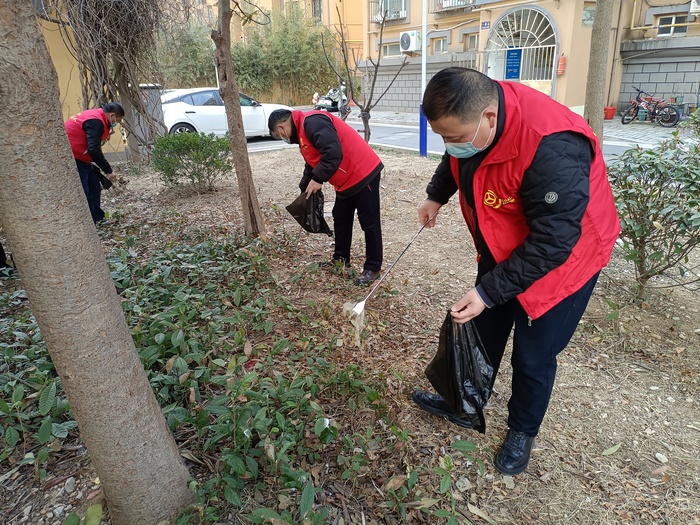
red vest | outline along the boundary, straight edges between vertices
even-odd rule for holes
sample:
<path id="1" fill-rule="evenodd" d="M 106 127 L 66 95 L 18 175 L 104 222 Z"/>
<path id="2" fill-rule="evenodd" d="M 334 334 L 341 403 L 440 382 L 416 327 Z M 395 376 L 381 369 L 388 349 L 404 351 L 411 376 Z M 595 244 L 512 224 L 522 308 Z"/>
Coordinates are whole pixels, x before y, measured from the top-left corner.
<path id="1" fill-rule="evenodd" d="M 87 139 L 86 134 L 82 127 L 83 123 L 88 120 L 97 119 L 101 120 L 104 125 L 104 131 L 101 140 L 103 141 L 109 139 L 110 126 L 108 115 L 100 108 L 83 111 L 69 118 L 65 123 L 66 132 L 73 152 L 74 157 L 78 160 L 89 163 L 93 160 L 87 152 Z"/>
<path id="2" fill-rule="evenodd" d="M 332 176 L 328 182 L 333 185 L 336 191 L 340 193 L 357 185 L 377 168 L 381 161 L 377 155 L 357 131 L 335 116 L 323 111 L 316 111 L 302 112 L 294 109 L 292 116 L 296 129 L 301 153 L 307 164 L 314 168 L 319 164 L 321 156 L 319 151 L 311 144 L 305 133 L 303 124 L 306 117 L 313 115 L 323 115 L 329 118 L 336 130 L 342 147 L 343 157 L 337 172 Z"/>
<path id="3" fill-rule="evenodd" d="M 583 118 L 541 93 L 519 83 L 499 82 L 504 92 L 506 121 L 501 137 L 475 172 L 473 182 L 475 209 L 469 208 L 460 190 L 460 206 L 473 236 L 475 227 L 474 212 L 477 218 L 479 230 L 497 263 L 507 259 L 513 250 L 524 242 L 529 233 L 519 194 L 524 173 L 531 164 L 542 137 L 558 132 L 573 131 L 590 138 L 594 153 L 590 174 L 590 199 L 582 221 L 581 236 L 566 262 L 534 283 L 517 298 L 531 319 L 539 317 L 562 300 L 577 291 L 600 270 L 607 265 L 620 230 L 620 225 L 598 138 Z M 460 182 L 458 159 L 451 157 L 452 173 L 459 187 Z"/>

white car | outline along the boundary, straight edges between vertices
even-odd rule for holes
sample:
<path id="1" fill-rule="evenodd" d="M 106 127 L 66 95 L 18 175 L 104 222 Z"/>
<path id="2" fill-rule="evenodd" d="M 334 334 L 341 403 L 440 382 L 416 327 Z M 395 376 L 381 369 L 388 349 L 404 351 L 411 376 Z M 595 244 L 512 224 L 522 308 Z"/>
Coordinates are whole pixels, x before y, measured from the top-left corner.
<path id="1" fill-rule="evenodd" d="M 161 100 L 165 126 L 170 134 L 188 132 L 202 132 L 208 134 L 212 133 L 218 136 L 224 136 L 228 130 L 227 118 L 224 105 L 219 92 L 218 88 L 195 88 L 191 89 L 177 89 L 164 91 L 161 95 Z M 260 103 L 252 98 L 241 93 L 240 100 L 244 129 L 246 137 L 269 136 L 268 117 L 275 109 L 286 109 L 290 111 L 294 108 L 277 104 Z"/>

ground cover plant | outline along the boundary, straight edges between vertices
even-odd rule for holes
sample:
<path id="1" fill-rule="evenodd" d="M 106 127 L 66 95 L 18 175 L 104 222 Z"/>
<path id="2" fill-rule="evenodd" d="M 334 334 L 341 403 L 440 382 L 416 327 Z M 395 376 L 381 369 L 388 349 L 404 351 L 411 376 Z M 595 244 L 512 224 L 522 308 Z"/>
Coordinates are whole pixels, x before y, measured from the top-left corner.
<path id="1" fill-rule="evenodd" d="M 197 495 L 197 503 L 184 512 L 177 523 L 217 523 L 235 513 L 246 513 L 253 524 L 275 519 L 283 523 L 326 523 L 332 508 L 316 501 L 325 477 L 322 466 L 350 484 L 359 485 L 358 474 L 368 469 L 367 454 L 382 455 L 403 447 L 410 436 L 390 419 L 380 395 L 382 388 L 355 365 L 339 366 L 326 359 L 335 341 L 323 338 L 323 309 L 320 322 L 311 318 L 282 295 L 268 268 L 266 251 L 281 248 L 273 243 L 233 236 L 214 238 L 204 231 L 189 233 L 181 242 L 151 249 L 143 257 L 133 237 L 126 238 L 108 257 L 123 309 L 141 359 L 169 425 L 197 475 L 191 486 Z M 2 296 L 10 325 L 4 326 L 2 385 L 8 402 L 2 401 L 4 459 L 15 465 L 32 464 L 40 480 L 45 477 L 51 454 L 76 435 L 70 433 L 76 426 L 21 289 Z M 386 510 L 406 520 L 421 492 L 416 486 L 419 473 L 430 475 L 430 470 L 412 468 L 408 473 L 399 465 L 390 466 L 398 475 L 387 474 Z M 366 411 L 367 429 L 350 433 L 342 423 L 351 411 Z M 454 462 L 448 459 L 435 474 L 442 476 L 442 493 L 447 492 Z M 303 329 L 292 338 L 282 336 L 279 325 L 294 323 Z M 464 441 L 453 444 L 457 453 L 473 451 L 473 446 Z M 435 509 L 438 516 L 453 516 L 455 511 Z M 377 440 L 389 442 L 386 451 L 378 451 Z M 431 513 L 438 500 L 430 500 L 425 511 Z M 276 499 L 261 498 L 261 494 L 276 494 Z"/>
<path id="2" fill-rule="evenodd" d="M 510 370 L 506 359 L 486 412 L 487 434 L 476 434 L 419 411 L 409 402 L 412 389 L 429 387 L 422 372 L 434 353 L 445 310 L 475 277 L 475 259 L 458 205 L 445 206 L 434 229 L 424 231 L 367 304 L 359 344 L 342 311 L 345 302 L 363 299 L 367 289 L 358 289 L 340 269 L 321 269 L 316 263 L 330 255 L 329 237 L 303 234 L 283 208 L 297 196 L 296 177 L 304 168 L 298 152 L 286 150 L 251 156 L 269 232 L 265 240 L 242 238 L 236 180 L 223 178 L 218 192 L 191 196 L 169 190 L 148 170 L 121 172 L 128 184 L 118 184 L 105 205 L 118 223 L 99 229 L 130 327 L 151 382 L 193 477 L 196 503 L 181 515 L 180 523 L 355 523 L 359 524 L 526 523 L 540 524 L 695 523 L 700 492 L 697 349 L 700 338 L 700 316 L 695 293 L 684 288 L 662 289 L 664 276 L 653 277 L 643 304 L 628 300 L 635 268 L 618 253 L 603 275 L 575 338 L 560 358 L 557 385 L 528 471 L 511 479 L 498 474 L 490 462 L 505 433 Z M 84 518 L 91 505 L 102 503 L 101 488 L 75 428 L 65 428 L 72 419 L 17 278 L 0 280 L 0 394 L 10 413 L 1 413 L 0 523 L 47 525 L 65 521 L 71 513 Z M 381 184 L 386 267 L 397 256 L 418 228 L 415 210 L 436 160 L 380 151 L 385 167 Z M 355 270 L 362 262 L 362 233 L 357 231 L 352 253 Z M 14 426 L 18 437 L 9 451 L 7 427 Z M 104 506 L 104 523 L 109 523 L 108 507 Z"/>

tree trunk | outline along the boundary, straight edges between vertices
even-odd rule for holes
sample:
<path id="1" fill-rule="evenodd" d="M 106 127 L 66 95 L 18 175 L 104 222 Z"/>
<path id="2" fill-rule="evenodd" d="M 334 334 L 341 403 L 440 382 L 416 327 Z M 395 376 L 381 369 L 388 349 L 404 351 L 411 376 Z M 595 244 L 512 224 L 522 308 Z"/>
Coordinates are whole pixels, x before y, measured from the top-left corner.
<path id="1" fill-rule="evenodd" d="M 190 477 L 149 384 L 133 344 L 104 255 L 104 251 L 91 219 L 65 132 L 59 99 L 57 78 L 30 1 L 0 0 L 0 78 L 12 80 L 11 89 L 5 81 L 0 87 L 3 101 L 0 111 L 0 221 L 13 248 L 13 256 L 47 347 L 102 485 L 114 525 L 152 525 L 172 519 L 194 497 L 186 485 Z"/>
<path id="2" fill-rule="evenodd" d="M 215 44 L 216 49 L 215 54 L 220 91 L 226 110 L 233 161 L 236 173 L 246 233 L 256 235 L 263 234 L 265 230 L 264 223 L 258 201 L 248 155 L 247 146 L 240 104 L 240 94 L 234 73 L 231 52 L 230 24 L 232 15 L 230 0 L 219 0 L 219 12 L 220 26 L 218 30 L 212 31 L 211 37 Z"/>
<path id="3" fill-rule="evenodd" d="M 596 12 L 592 33 L 586 89 L 584 116 L 594 132 L 602 142 L 603 136 L 603 127 L 606 81 L 608 77 L 608 64 L 610 33 L 612 25 L 613 9 L 616 0 L 598 0 L 596 4 Z"/>
<path id="4" fill-rule="evenodd" d="M 371 133 L 369 121 L 370 119 L 370 115 L 369 111 L 365 111 L 365 110 L 362 106 L 360 109 L 360 116 L 363 124 L 364 134 L 364 139 L 368 144 L 371 136 Z"/>
<path id="5" fill-rule="evenodd" d="M 124 119 L 134 130 L 136 123 L 136 116 L 137 112 L 133 106 L 129 97 L 129 82 L 122 65 L 114 61 L 115 77 L 120 96 L 120 101 L 125 111 L 125 115 Z M 133 130 L 127 137 L 128 159 L 135 164 L 143 164 L 146 160 L 139 147 L 139 138 Z M 140 138 L 146 143 L 147 137 Z"/>

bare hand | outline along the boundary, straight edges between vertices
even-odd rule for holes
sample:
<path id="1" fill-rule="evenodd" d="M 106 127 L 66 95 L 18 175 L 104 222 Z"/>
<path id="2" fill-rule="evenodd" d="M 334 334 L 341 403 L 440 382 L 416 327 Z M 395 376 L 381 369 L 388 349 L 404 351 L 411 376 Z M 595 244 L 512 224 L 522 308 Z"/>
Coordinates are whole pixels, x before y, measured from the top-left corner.
<path id="1" fill-rule="evenodd" d="M 311 195 L 312 194 L 316 192 L 322 188 L 322 184 L 317 182 L 313 180 L 311 180 L 308 185 L 305 194 L 306 192 L 306 198 L 308 199 Z"/>
<path id="2" fill-rule="evenodd" d="M 486 306 L 479 296 L 475 289 L 472 289 L 461 299 L 451 307 L 450 312 L 455 323 L 461 324 L 465 323 L 479 315 L 486 307 Z"/>
<path id="3" fill-rule="evenodd" d="M 425 200 L 420 206 L 418 210 L 420 224 L 424 224 L 432 217 L 434 218 L 426 226 L 427 228 L 431 228 L 435 226 L 436 222 L 436 215 L 442 206 L 440 203 L 433 201 L 429 200 Z"/>
<path id="4" fill-rule="evenodd" d="M 113 173 L 105 174 L 105 175 L 112 183 L 116 183 L 118 179 L 118 177 L 117 175 Z"/>

